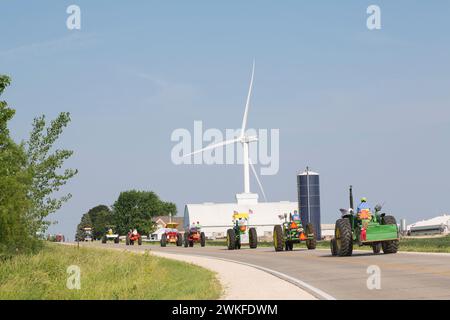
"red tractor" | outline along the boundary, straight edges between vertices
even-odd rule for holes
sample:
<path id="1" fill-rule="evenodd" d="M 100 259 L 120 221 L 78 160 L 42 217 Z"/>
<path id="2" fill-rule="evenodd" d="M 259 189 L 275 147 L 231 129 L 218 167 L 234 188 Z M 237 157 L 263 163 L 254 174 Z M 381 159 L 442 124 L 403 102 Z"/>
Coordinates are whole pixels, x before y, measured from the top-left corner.
<path id="1" fill-rule="evenodd" d="M 169 222 L 168 224 L 167 222 L 165 233 L 162 234 L 160 242 L 161 246 L 162 247 L 166 247 L 167 243 L 174 243 L 178 246 L 182 246 L 182 238 L 181 233 L 177 230 L 178 224 L 178 223 Z"/>
<path id="2" fill-rule="evenodd" d="M 204 232 L 201 232 L 201 229 L 199 225 L 195 225 L 197 226 L 193 226 L 184 232 L 184 247 L 193 247 L 195 242 L 196 243 L 200 243 L 201 247 L 204 247 L 206 243 L 206 240 Z"/>
<path id="3" fill-rule="evenodd" d="M 136 229 L 129 231 L 126 237 L 126 245 L 134 245 L 134 244 L 137 240 L 138 244 L 138 245 L 142 245 L 142 238 L 140 234 L 138 233 Z"/>

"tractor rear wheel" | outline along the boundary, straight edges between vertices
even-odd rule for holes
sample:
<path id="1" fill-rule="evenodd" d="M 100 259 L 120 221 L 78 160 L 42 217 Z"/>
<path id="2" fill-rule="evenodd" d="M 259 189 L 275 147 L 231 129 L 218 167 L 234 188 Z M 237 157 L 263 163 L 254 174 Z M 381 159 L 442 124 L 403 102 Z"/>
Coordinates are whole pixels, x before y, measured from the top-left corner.
<path id="1" fill-rule="evenodd" d="M 273 236 L 273 240 L 275 251 L 283 251 L 283 233 L 281 225 L 275 225 L 274 227 Z"/>
<path id="2" fill-rule="evenodd" d="M 118 244 L 120 241 L 120 237 L 118 236 L 114 239 L 114 243 Z"/>
<path id="3" fill-rule="evenodd" d="M 343 218 L 336 221 L 335 230 L 335 236 L 337 252 L 337 255 L 342 256 L 351 256 L 353 249 L 353 236 L 350 221 L 348 218 Z"/>
<path id="4" fill-rule="evenodd" d="M 316 235 L 315 230 L 313 224 L 309 223 L 308 223 L 306 227 L 306 233 L 308 238 L 306 241 L 306 245 L 308 249 L 308 250 L 312 250 L 316 249 Z M 312 239 L 309 239 L 309 237 L 312 233 L 313 237 Z"/>
<path id="5" fill-rule="evenodd" d="M 200 235 L 200 241 L 201 247 L 205 247 L 206 243 L 206 238 L 204 232 L 201 232 Z"/>
<path id="6" fill-rule="evenodd" d="M 184 235 L 184 247 L 187 248 L 189 244 L 188 239 L 188 232 L 185 232 Z"/>
<path id="7" fill-rule="evenodd" d="M 336 240 L 334 237 L 330 242 L 330 247 L 332 256 L 337 256 L 338 253 L 337 252 Z"/>
<path id="8" fill-rule="evenodd" d="M 236 239 L 236 235 L 234 229 L 228 229 L 227 232 L 227 246 L 228 250 L 234 250 L 235 248 Z"/>
<path id="9" fill-rule="evenodd" d="M 249 240 L 250 248 L 253 249 L 257 248 L 257 233 L 255 228 L 250 228 L 249 231 Z"/>
<path id="10" fill-rule="evenodd" d="M 194 247 L 194 242 L 195 241 L 191 240 L 189 242 L 189 247 Z"/>
<path id="11" fill-rule="evenodd" d="M 382 244 L 383 243 L 378 242 L 373 244 L 372 245 L 373 253 L 375 254 L 379 254 L 381 252 Z"/>
<path id="12" fill-rule="evenodd" d="M 176 245 L 178 246 L 182 246 L 183 238 L 182 240 L 182 235 L 179 233 L 177 233 L 177 238 Z"/>
<path id="13" fill-rule="evenodd" d="M 128 234 L 126 237 L 126 245 L 130 245 L 130 239 Z"/>
<path id="14" fill-rule="evenodd" d="M 167 243 L 167 235 L 165 234 L 163 234 L 161 238 L 160 243 L 161 247 L 166 247 Z"/>
<path id="15" fill-rule="evenodd" d="M 393 254 L 397 253 L 399 245 L 399 241 L 397 240 L 387 240 L 389 241 L 384 241 L 381 243 L 384 254 Z M 391 224 L 396 225 L 396 219 L 392 216 L 387 215 L 383 217 L 382 222 L 383 225 L 389 225 Z"/>
<path id="16" fill-rule="evenodd" d="M 101 242 L 104 244 L 107 242 L 107 238 L 105 234 L 102 238 Z"/>

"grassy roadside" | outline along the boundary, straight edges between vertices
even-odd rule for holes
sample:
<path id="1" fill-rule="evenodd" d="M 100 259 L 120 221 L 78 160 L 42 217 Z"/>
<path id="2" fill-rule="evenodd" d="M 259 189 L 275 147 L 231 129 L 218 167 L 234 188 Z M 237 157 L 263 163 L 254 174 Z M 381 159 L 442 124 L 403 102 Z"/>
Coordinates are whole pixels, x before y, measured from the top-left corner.
<path id="1" fill-rule="evenodd" d="M 39 253 L 34 255 L 21 255 L 0 263 L 0 299 L 148 299 L 218 299 L 222 289 L 213 272 L 200 267 L 182 262 L 152 256 L 148 254 L 140 255 L 127 252 L 80 247 L 51 244 L 46 244 L 45 248 Z M 68 277 L 67 268 L 72 265 L 79 266 L 81 271 L 81 290 L 67 289 L 66 284 Z"/>
<path id="2" fill-rule="evenodd" d="M 446 253 L 450 253 L 450 236 L 444 236 L 446 237 L 423 238 L 401 238 L 400 243 L 399 251 L 414 252 L 425 252 Z M 329 241 L 317 241 L 317 249 L 330 249 L 330 245 Z M 226 247 L 226 241 L 219 241 L 207 241 L 207 246 L 221 246 Z M 272 247 L 274 243 L 270 242 L 258 242 L 258 247 Z M 355 246 L 354 249 L 367 250 L 373 250 L 368 246 Z M 306 248 L 306 245 L 303 243 L 299 245 L 295 245 L 295 247 Z"/>

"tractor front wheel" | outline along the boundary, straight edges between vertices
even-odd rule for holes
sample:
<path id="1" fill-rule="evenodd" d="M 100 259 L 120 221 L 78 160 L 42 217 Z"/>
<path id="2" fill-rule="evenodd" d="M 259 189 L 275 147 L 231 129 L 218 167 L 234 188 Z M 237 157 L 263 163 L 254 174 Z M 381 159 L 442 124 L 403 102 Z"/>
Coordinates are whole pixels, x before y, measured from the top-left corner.
<path id="1" fill-rule="evenodd" d="M 332 256 L 337 256 L 338 252 L 337 254 L 337 249 L 336 240 L 334 237 L 330 242 L 330 247 Z"/>
<path id="2" fill-rule="evenodd" d="M 283 233 L 281 225 L 275 225 L 274 227 L 273 236 L 273 240 L 275 251 L 283 251 Z"/>
<path id="3" fill-rule="evenodd" d="M 384 254 L 393 254 L 397 253 L 399 245 L 399 241 L 397 240 L 390 240 L 386 241 L 382 241 L 382 247 Z M 396 225 L 396 219 L 392 216 L 384 216 L 382 220 L 382 224 L 385 225 Z"/>
<path id="4" fill-rule="evenodd" d="M 383 244 L 379 242 L 377 243 L 372 244 L 373 253 L 375 254 L 379 254 L 381 251 L 382 245 Z"/>
<path id="5" fill-rule="evenodd" d="M 285 246 L 285 250 L 288 251 L 292 251 L 293 249 L 293 242 L 291 241 L 286 241 Z"/>
<path id="6" fill-rule="evenodd" d="M 348 218 L 343 218 L 336 221 L 335 230 L 335 236 L 337 252 L 337 255 L 342 256 L 351 256 L 353 249 L 353 236 L 350 221 Z"/>
<path id="7" fill-rule="evenodd" d="M 165 234 L 163 234 L 161 238 L 160 243 L 161 247 L 166 247 L 167 243 L 167 235 Z"/>
<path id="8" fill-rule="evenodd" d="M 182 235 L 179 233 L 177 233 L 177 238 L 176 245 L 178 246 L 182 246 L 183 238 L 182 240 Z"/>
<path id="9" fill-rule="evenodd" d="M 206 238 L 204 232 L 201 232 L 200 235 L 200 241 L 201 247 L 205 247 L 206 243 Z"/>
<path id="10" fill-rule="evenodd" d="M 308 250 L 312 250 L 316 249 L 316 235 L 315 230 L 313 224 L 309 223 L 308 223 L 306 227 L 306 233 L 308 238 L 306 241 L 306 245 L 308 249 Z M 312 239 L 310 239 L 310 235 L 312 235 Z"/>
<path id="11" fill-rule="evenodd" d="M 234 229 L 228 229 L 227 232 L 227 246 L 228 250 L 234 250 L 235 248 L 236 239 L 236 235 Z"/>
<path id="12" fill-rule="evenodd" d="M 184 247 L 187 248 L 189 244 L 188 239 L 188 232 L 185 232 L 184 235 L 184 240 L 183 238 L 184 242 Z"/>
<path id="13" fill-rule="evenodd" d="M 257 233 L 255 228 L 250 228 L 249 231 L 249 240 L 250 248 L 253 249 L 257 248 Z"/>

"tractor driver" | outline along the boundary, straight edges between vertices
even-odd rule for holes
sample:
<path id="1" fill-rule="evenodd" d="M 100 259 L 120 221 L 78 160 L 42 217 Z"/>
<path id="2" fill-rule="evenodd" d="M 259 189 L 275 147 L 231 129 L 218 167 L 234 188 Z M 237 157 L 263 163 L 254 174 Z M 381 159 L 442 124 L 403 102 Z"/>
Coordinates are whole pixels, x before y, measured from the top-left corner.
<path id="1" fill-rule="evenodd" d="M 367 199 L 364 197 L 361 198 L 361 203 L 358 205 L 357 210 L 357 214 L 359 219 L 370 219 L 371 213 L 370 206 L 367 202 Z"/>
<path id="2" fill-rule="evenodd" d="M 196 226 L 197 231 L 200 231 L 201 227 L 201 226 L 199 222 L 200 221 L 197 221 Z"/>
<path id="3" fill-rule="evenodd" d="M 300 227 L 301 223 L 301 220 L 300 215 L 299 215 L 297 210 L 294 210 L 294 212 L 292 216 L 290 217 L 292 217 L 292 221 L 295 225 L 296 227 Z"/>

